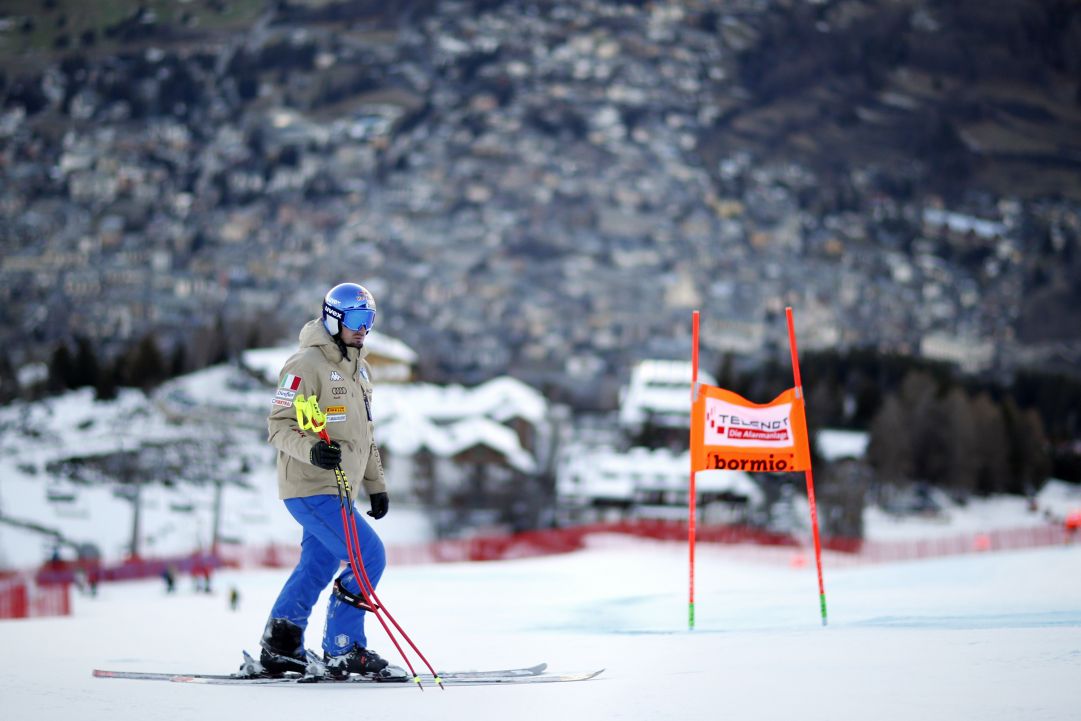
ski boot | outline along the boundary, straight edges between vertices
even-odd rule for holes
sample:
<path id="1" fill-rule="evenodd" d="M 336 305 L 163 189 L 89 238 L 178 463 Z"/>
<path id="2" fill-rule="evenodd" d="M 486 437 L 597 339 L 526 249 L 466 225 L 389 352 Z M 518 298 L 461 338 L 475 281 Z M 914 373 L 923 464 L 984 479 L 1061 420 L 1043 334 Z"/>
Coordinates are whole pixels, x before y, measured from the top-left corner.
<path id="1" fill-rule="evenodd" d="M 260 642 L 262 649 L 259 660 L 260 675 L 275 677 L 279 677 L 288 673 L 308 674 L 309 659 L 303 647 L 303 630 L 292 622 L 282 619 L 270 619 Z"/>
<path id="2" fill-rule="evenodd" d="M 354 643 L 353 647 L 345 654 L 333 656 L 324 653 L 324 660 L 327 676 L 332 679 L 339 680 L 346 680 L 351 673 L 377 677 L 388 667 L 388 662 L 373 651 L 364 648 Z"/>

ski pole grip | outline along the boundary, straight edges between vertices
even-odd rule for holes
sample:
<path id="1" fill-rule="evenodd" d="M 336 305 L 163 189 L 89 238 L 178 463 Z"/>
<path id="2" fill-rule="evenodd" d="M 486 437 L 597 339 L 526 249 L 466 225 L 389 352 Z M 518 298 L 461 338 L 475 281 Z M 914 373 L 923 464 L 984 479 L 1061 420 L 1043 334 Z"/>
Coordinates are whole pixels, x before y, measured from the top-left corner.
<path id="1" fill-rule="evenodd" d="M 298 425 L 301 430 L 310 430 L 316 433 L 325 441 L 329 442 L 329 435 L 325 432 L 326 417 L 319 407 L 317 396 L 313 395 L 306 397 L 298 394 L 294 400 L 294 404 Z"/>

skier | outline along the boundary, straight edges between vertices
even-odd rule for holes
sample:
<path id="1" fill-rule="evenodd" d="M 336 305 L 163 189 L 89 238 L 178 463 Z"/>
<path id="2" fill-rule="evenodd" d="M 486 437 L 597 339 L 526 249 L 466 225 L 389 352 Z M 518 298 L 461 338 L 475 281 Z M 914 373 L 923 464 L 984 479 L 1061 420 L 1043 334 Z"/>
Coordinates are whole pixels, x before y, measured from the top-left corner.
<path id="1" fill-rule="evenodd" d="M 229 606 L 230 610 L 235 612 L 239 609 L 240 595 L 238 588 L 234 586 L 230 588 L 229 597 Z"/>
<path id="2" fill-rule="evenodd" d="M 166 592 L 172 594 L 175 590 L 175 571 L 171 565 L 168 565 L 162 569 L 161 576 L 165 584 Z"/>
<path id="3" fill-rule="evenodd" d="M 303 637 L 313 606 L 348 554 L 334 469 L 339 465 L 349 480 L 353 496 L 349 505 L 356 522 L 364 568 L 374 588 L 387 565 L 382 542 L 352 504 L 361 485 L 369 496 L 371 510 L 366 514 L 377 520 L 385 517 L 389 503 L 370 410 L 372 388 L 364 341 L 374 322 L 377 307 L 371 293 L 361 285 L 345 282 L 330 289 L 323 300 L 321 317 L 308 322 L 301 330 L 299 350 L 284 363 L 268 421 L 269 441 L 277 450 L 279 496 L 303 530 L 300 559 L 273 606 L 262 637 L 260 661 L 264 673 L 276 676 L 288 671 L 309 671 Z M 388 663 L 368 647 L 364 630 L 365 613 L 360 584 L 347 564 L 336 580 L 329 601 L 322 644 L 327 675 L 345 679 L 349 673 L 372 674 L 383 670 Z M 300 429 L 292 401 L 299 395 L 316 397 L 325 413 L 330 444 Z"/>

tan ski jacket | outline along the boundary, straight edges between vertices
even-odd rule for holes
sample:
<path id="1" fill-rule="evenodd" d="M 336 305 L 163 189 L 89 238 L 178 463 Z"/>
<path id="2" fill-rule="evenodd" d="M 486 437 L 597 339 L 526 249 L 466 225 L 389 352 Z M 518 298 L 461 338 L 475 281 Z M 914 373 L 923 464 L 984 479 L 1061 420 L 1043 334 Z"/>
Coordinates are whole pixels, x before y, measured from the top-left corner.
<path id="1" fill-rule="evenodd" d="M 371 413 L 372 386 L 370 368 L 365 358 L 368 349 L 347 348 L 348 356 L 343 359 L 341 350 L 318 318 L 305 324 L 300 333 L 298 351 L 287 360 L 279 374 L 279 383 L 268 419 L 269 443 L 278 450 L 277 467 L 280 499 L 327 494 L 336 495 L 338 491 L 334 472 L 310 464 L 310 450 L 319 438 L 313 432 L 300 430 L 292 400 L 299 395 L 308 396 L 315 394 L 327 420 L 326 429 L 331 439 L 339 443 L 342 451 L 341 467 L 349 480 L 352 498 L 357 498 L 361 484 L 369 495 L 387 490 L 379 453 L 374 441 L 374 426 Z"/>

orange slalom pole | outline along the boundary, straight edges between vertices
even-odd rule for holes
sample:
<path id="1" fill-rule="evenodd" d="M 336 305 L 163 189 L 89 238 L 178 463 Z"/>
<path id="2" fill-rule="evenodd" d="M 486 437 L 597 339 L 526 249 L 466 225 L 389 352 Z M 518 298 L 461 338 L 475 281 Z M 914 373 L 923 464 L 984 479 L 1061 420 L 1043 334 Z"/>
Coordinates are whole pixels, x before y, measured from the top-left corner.
<path id="1" fill-rule="evenodd" d="M 688 616 L 689 630 L 693 630 L 695 626 L 695 554 L 696 532 L 696 474 L 694 458 L 692 452 L 690 464 L 689 491 L 689 516 L 688 533 L 689 555 L 689 595 Z M 691 413 L 693 418 L 694 404 L 698 398 L 699 337 L 699 311 L 695 310 L 692 315 L 692 373 L 691 396 Z M 693 449 L 693 438 L 691 446 Z"/>
<path id="2" fill-rule="evenodd" d="M 821 548 L 812 469 L 809 464 L 805 474 L 812 528 L 819 592 L 821 617 L 823 626 L 827 626 L 827 609 L 823 578 L 821 559 Z M 786 315 L 795 387 L 798 397 L 805 399 L 802 387 L 798 358 L 798 354 L 792 308 L 786 306 Z M 806 428 L 806 419 L 804 423 Z"/>

